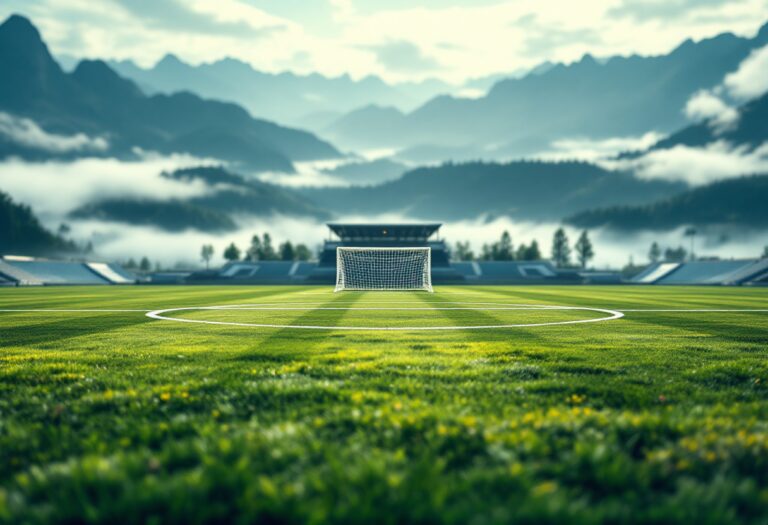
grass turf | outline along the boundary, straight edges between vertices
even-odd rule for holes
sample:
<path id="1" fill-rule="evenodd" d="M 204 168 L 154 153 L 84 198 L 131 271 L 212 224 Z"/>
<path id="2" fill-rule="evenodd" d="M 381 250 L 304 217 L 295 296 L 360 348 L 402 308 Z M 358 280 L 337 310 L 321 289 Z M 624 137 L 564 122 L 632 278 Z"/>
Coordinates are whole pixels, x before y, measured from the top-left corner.
<path id="1" fill-rule="evenodd" d="M 0 312 L 0 522 L 186 523 L 255 522 L 614 522 L 768 523 L 768 312 L 627 312 L 624 319 L 596 323 L 507 329 L 424 332 L 312 331 L 192 324 L 150 320 L 143 312 Z M 307 302 L 333 310 L 247 311 L 184 311 L 173 314 L 183 318 L 243 322 L 376 326 L 511 324 L 601 317 L 588 311 L 412 310 L 345 310 L 346 306 L 449 306 L 449 301 L 566 305 L 616 309 L 768 309 L 768 289 L 655 287 L 442 287 L 435 293 L 331 293 L 323 287 L 75 287 L 0 290 L 0 309 L 144 309 L 260 303 L 293 304 Z"/>

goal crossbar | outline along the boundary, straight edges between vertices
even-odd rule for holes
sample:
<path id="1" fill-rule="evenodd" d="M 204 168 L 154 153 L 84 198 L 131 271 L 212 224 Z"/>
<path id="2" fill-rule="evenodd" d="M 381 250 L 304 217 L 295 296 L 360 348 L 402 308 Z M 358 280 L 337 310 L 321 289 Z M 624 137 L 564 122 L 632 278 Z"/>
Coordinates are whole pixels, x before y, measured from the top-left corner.
<path id="1" fill-rule="evenodd" d="M 427 247 L 337 247 L 337 267 L 335 292 L 346 290 L 420 290 L 433 292 L 431 280 L 431 248 Z"/>

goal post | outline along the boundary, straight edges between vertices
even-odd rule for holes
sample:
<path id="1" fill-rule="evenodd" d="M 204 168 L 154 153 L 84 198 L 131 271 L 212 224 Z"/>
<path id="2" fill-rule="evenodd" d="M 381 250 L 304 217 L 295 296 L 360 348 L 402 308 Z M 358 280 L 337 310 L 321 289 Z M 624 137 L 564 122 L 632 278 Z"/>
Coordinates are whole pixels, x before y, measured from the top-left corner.
<path id="1" fill-rule="evenodd" d="M 355 247 L 337 247 L 337 267 L 335 292 L 346 290 L 421 290 L 433 293 L 431 279 L 431 248 L 427 247 L 377 247 L 373 248 Z"/>

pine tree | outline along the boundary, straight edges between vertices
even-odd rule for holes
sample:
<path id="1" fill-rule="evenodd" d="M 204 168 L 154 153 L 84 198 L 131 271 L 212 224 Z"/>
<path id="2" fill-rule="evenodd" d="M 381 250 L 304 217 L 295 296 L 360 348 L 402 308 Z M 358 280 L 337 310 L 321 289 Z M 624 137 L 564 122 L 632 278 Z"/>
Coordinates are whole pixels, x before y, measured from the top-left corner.
<path id="1" fill-rule="evenodd" d="M 562 227 L 555 232 L 553 237 L 552 250 L 552 259 L 557 267 L 563 267 L 569 265 L 571 251 L 569 246 L 569 242 L 566 234 Z"/>
<path id="2" fill-rule="evenodd" d="M 233 241 L 224 251 L 223 255 L 226 260 L 231 262 L 239 260 L 241 254 L 240 250 Z"/>
<path id="3" fill-rule="evenodd" d="M 301 243 L 296 245 L 295 250 L 295 258 L 300 261 L 307 261 L 312 258 L 312 254 L 308 247 L 305 244 Z"/>
<path id="4" fill-rule="evenodd" d="M 202 246 L 201 251 L 201 258 L 205 263 L 207 270 L 209 267 L 209 263 L 212 258 L 214 253 L 214 249 L 212 245 L 207 244 Z"/>
<path id="5" fill-rule="evenodd" d="M 534 239 L 529 246 L 526 251 L 526 260 L 538 260 L 543 259 L 539 247 L 538 242 Z"/>
<path id="6" fill-rule="evenodd" d="M 474 259 L 474 255 L 471 249 L 469 241 L 462 242 L 458 241 L 456 244 L 454 252 L 457 260 L 462 261 L 470 261 Z"/>
<path id="7" fill-rule="evenodd" d="M 295 258 L 295 251 L 291 242 L 287 241 L 280 245 L 279 249 L 280 255 L 280 259 L 284 261 L 293 261 Z"/>
<path id="8" fill-rule="evenodd" d="M 657 242 L 654 241 L 651 246 L 649 250 L 648 256 L 650 263 L 654 263 L 658 262 L 661 257 L 661 250 Z"/>
<path id="9" fill-rule="evenodd" d="M 139 269 L 143 272 L 147 272 L 151 270 L 151 264 L 149 260 L 145 255 L 140 261 L 139 265 Z"/>
<path id="10" fill-rule="evenodd" d="M 277 254 L 273 246 L 271 237 L 269 233 L 264 233 L 262 237 L 262 241 L 261 260 L 277 260 Z"/>
<path id="11" fill-rule="evenodd" d="M 505 261 L 509 261 L 514 259 L 513 243 L 509 233 L 506 229 L 502 234 L 500 240 L 497 245 L 495 256 L 495 260 Z"/>
<path id="12" fill-rule="evenodd" d="M 575 248 L 578 260 L 582 268 L 585 269 L 589 261 L 594 258 L 594 251 L 592 243 L 588 236 L 588 233 L 585 229 L 581 234 L 574 247 Z"/>
<path id="13" fill-rule="evenodd" d="M 253 235 L 251 241 L 251 245 L 246 252 L 245 259 L 254 262 L 260 260 L 262 253 L 262 249 L 260 237 L 257 235 Z"/>

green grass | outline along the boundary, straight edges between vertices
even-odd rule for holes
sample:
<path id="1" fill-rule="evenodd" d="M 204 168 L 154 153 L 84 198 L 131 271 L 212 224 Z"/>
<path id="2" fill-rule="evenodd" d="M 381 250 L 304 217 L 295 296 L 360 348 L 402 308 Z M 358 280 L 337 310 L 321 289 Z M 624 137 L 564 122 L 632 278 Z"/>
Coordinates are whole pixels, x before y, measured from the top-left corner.
<path id="1" fill-rule="evenodd" d="M 328 331 L 241 327 L 150 320 L 141 312 L 0 312 L 0 522 L 15 523 L 427 522 L 728 523 L 768 523 L 768 312 L 627 312 L 624 319 L 595 323 L 506 329 L 435 331 Z M 327 288 L 297 287 L 91 287 L 0 290 L 0 309 L 144 309 L 261 303 L 312 303 L 336 310 L 187 310 L 171 314 L 180 318 L 253 323 L 347 326 L 462 326 L 586 319 L 605 315 L 590 311 L 450 310 L 347 310 L 342 307 L 455 305 L 448 301 L 565 305 L 617 309 L 681 308 L 768 309 L 768 289 L 661 287 L 442 287 L 434 293 L 331 293 Z"/>

